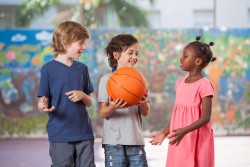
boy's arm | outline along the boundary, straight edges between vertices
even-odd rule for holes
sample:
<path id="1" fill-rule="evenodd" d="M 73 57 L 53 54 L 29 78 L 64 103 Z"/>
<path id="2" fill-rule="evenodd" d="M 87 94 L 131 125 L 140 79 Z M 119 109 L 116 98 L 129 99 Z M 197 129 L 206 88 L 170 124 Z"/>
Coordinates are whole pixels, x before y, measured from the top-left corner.
<path id="1" fill-rule="evenodd" d="M 150 111 L 150 107 L 148 102 L 146 101 L 139 104 L 139 105 L 141 113 L 143 116 L 147 116 Z"/>
<path id="2" fill-rule="evenodd" d="M 119 109 L 124 107 L 128 104 L 121 99 L 119 99 L 119 98 L 114 101 L 111 100 L 111 97 L 109 97 L 109 103 L 101 102 L 99 102 L 99 113 L 100 117 L 105 118 L 106 118 L 112 114 L 116 109 Z"/>
<path id="3" fill-rule="evenodd" d="M 86 95 L 88 94 L 82 93 L 84 94 L 82 100 L 84 104 L 88 107 L 90 107 L 92 104 L 92 94 Z"/>
<path id="4" fill-rule="evenodd" d="M 147 92 L 146 92 L 144 97 L 143 95 L 143 99 L 140 101 L 139 105 L 141 113 L 143 116 L 147 116 L 150 111 L 150 107 L 148 97 L 148 89 Z"/>
<path id="5" fill-rule="evenodd" d="M 44 112 L 51 112 L 56 108 L 53 106 L 50 108 L 48 108 L 48 98 L 44 96 L 42 96 L 41 98 L 40 96 L 38 103 L 38 107 L 39 111 Z"/>
<path id="6" fill-rule="evenodd" d="M 70 91 L 64 94 L 67 95 L 69 99 L 73 102 L 81 101 L 88 107 L 92 105 L 92 98 L 91 94 L 88 95 L 81 91 L 76 90 Z"/>

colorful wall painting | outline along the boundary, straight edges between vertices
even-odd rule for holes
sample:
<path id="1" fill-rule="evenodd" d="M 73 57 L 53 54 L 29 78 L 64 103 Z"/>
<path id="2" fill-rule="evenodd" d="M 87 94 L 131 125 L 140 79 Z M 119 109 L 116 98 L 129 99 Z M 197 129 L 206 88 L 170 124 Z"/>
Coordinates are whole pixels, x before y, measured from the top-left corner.
<path id="1" fill-rule="evenodd" d="M 88 49 L 83 53 L 79 60 L 84 63 L 89 67 L 90 76 L 96 91 L 94 94 L 94 105 L 87 109 L 91 118 L 96 136 L 100 137 L 102 134 L 102 120 L 98 115 L 97 99 L 98 83 L 101 76 L 111 70 L 108 66 L 107 60 L 104 53 L 104 49 L 111 37 L 120 33 L 130 33 L 135 35 L 140 41 L 140 49 L 139 62 L 136 66 L 145 76 L 149 90 L 151 111 L 148 117 L 144 118 L 144 125 L 145 135 L 148 135 L 163 128 L 170 118 L 175 96 L 173 89 L 175 82 L 177 78 L 187 75 L 179 69 L 179 62 L 184 46 L 195 39 L 196 35 L 202 35 L 202 41 L 207 42 L 214 41 L 215 45 L 212 49 L 217 61 L 209 65 L 203 73 L 213 82 L 215 89 L 215 95 L 213 99 L 212 117 L 213 127 L 216 135 L 250 135 L 250 107 L 249 103 L 250 99 L 250 29 L 231 29 L 224 31 L 217 29 L 213 29 L 206 31 L 199 29 L 149 29 L 125 28 L 121 29 L 96 29 L 90 30 L 92 37 L 89 43 Z M 53 30 L 0 30 L 0 137 L 21 137 L 46 136 L 46 132 L 45 128 L 47 119 L 47 114 L 38 112 L 37 105 L 37 92 L 39 84 L 40 70 L 43 64 L 53 59 L 53 55 L 50 47 Z"/>

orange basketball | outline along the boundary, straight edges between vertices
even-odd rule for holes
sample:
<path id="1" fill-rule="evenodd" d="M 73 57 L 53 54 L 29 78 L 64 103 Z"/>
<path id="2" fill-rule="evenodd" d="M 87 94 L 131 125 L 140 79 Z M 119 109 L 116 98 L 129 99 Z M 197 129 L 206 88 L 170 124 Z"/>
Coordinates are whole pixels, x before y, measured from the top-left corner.
<path id="1" fill-rule="evenodd" d="M 142 74 L 134 68 L 130 67 L 125 67 L 117 70 L 111 75 L 107 83 L 107 91 L 108 95 L 112 97 L 112 101 L 114 101 L 118 98 L 122 99 L 129 104 L 128 105 L 128 106 L 132 106 L 138 104 L 140 100 L 141 101 L 143 96 L 145 95 L 146 89 L 146 83 L 144 78 Z"/>

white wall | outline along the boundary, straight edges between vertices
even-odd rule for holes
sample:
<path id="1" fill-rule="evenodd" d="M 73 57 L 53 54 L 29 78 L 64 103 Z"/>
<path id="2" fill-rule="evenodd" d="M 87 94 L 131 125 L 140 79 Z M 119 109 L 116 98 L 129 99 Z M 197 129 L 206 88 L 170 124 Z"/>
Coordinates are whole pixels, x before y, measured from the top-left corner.
<path id="1" fill-rule="evenodd" d="M 250 0 L 156 0 L 153 6 L 149 6 L 151 4 L 144 2 L 148 0 L 136 0 L 137 5 L 140 5 L 149 10 L 158 11 L 162 14 L 158 17 L 151 18 L 150 22 L 151 22 L 150 26 L 154 28 L 192 28 L 198 26 L 194 26 L 194 11 L 196 10 L 213 11 L 214 7 L 214 2 L 216 1 L 216 26 L 219 27 L 224 26 L 232 28 L 245 28 L 250 26 L 250 18 L 248 11 L 250 8 Z M 212 19 L 213 21 L 213 15 L 211 15 Z M 203 18 L 206 19 L 208 18 Z"/>
<path id="2" fill-rule="evenodd" d="M 214 2 L 216 1 L 216 27 L 240 28 L 250 28 L 250 0 L 154 0 L 155 1 L 153 5 L 149 3 L 149 0 L 129 0 L 134 4 L 140 7 L 152 11 L 148 18 L 150 27 L 155 28 L 200 28 L 202 24 L 197 24 L 198 21 L 210 22 L 211 26 L 213 26 L 213 14 Z M 50 28 L 54 26 L 50 24 L 56 12 L 55 8 L 51 8 L 43 17 L 40 17 L 32 21 L 31 28 Z M 23 0 L 0 0 L 0 5 L 9 5 L 20 4 Z M 60 0 L 65 4 L 76 4 L 80 0 Z M 194 15 L 194 11 L 206 11 L 204 15 L 200 14 L 197 19 L 197 12 Z"/>

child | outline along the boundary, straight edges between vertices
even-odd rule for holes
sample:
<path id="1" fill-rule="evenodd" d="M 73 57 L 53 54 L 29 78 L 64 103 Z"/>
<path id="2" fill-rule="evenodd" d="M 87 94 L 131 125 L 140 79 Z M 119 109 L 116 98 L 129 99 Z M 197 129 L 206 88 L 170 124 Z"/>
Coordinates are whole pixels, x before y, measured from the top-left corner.
<path id="1" fill-rule="evenodd" d="M 152 140 L 150 142 L 154 145 L 160 145 L 166 136 L 169 134 L 169 143 L 167 160 L 166 165 L 168 167 L 214 167 L 214 145 L 213 132 L 210 121 L 211 115 L 212 98 L 214 91 L 213 87 L 210 81 L 202 75 L 202 70 L 211 62 L 215 61 L 216 59 L 212 54 L 210 47 L 214 44 L 210 41 L 209 45 L 199 41 L 201 37 L 197 37 L 195 42 L 189 43 L 184 49 L 183 55 L 180 59 L 180 66 L 183 71 L 190 72 L 187 77 L 177 80 L 175 87 L 176 95 L 176 99 L 172 114 L 171 123 L 160 133 L 158 133 L 151 136 Z"/>
<path id="2" fill-rule="evenodd" d="M 122 100 L 124 99 L 118 99 L 114 101 L 107 95 L 106 85 L 111 73 L 110 73 L 103 76 L 100 81 L 99 88 L 98 100 L 100 109 L 99 113 L 102 118 L 104 118 L 104 122 L 103 139 L 102 143 L 105 151 L 105 166 L 124 167 L 124 166 L 137 167 L 146 167 L 148 166 L 146 158 L 146 154 L 144 148 L 144 142 L 141 118 L 141 115 L 147 116 L 150 110 L 150 108 L 147 99 L 147 92 L 145 92 L 145 95 L 139 105 L 132 106 L 125 108 L 127 103 Z M 108 57 L 109 64 L 113 72 L 117 69 L 124 67 L 132 67 L 136 64 L 138 60 L 139 50 L 140 49 L 138 40 L 133 36 L 129 34 L 121 34 L 112 38 L 105 49 L 105 52 Z"/>
<path id="3" fill-rule="evenodd" d="M 79 58 L 81 54 L 86 48 L 86 42 L 90 37 L 89 33 L 85 27 L 75 22 L 69 21 L 65 21 L 58 25 L 53 33 L 52 46 L 54 53 L 54 59 L 43 66 L 41 70 L 41 74 L 40 85 L 38 95 L 39 98 L 38 107 L 40 111 L 48 113 L 49 117 L 47 125 L 47 129 L 50 145 L 50 149 L 49 151 L 53 166 L 58 167 L 95 167 L 94 158 L 94 148 L 93 150 L 94 138 L 91 122 L 87 113 L 86 108 L 92 104 L 91 94 L 94 90 L 88 74 L 88 69 L 86 65 L 74 60 Z"/>

